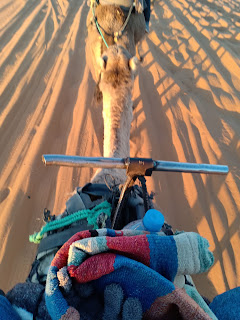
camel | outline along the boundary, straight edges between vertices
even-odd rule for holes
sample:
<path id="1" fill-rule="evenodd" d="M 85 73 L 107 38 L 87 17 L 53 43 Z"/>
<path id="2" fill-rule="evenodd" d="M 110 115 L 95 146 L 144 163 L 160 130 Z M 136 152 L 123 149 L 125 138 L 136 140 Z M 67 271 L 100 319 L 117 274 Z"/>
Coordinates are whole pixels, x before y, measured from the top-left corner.
<path id="1" fill-rule="evenodd" d="M 101 31 L 108 46 L 116 44 L 124 48 L 133 56 L 135 56 L 137 45 L 144 36 L 145 34 L 145 19 L 143 13 L 138 13 L 135 9 L 131 12 L 130 17 L 123 31 L 122 28 L 127 19 L 128 13 L 119 6 L 115 5 L 104 5 L 98 4 L 95 11 L 90 8 L 87 19 L 87 24 L 88 34 L 86 44 L 86 58 L 95 82 L 98 83 L 101 71 L 98 60 L 107 49 L 107 47 L 97 28 L 93 14 L 94 14 L 99 25 Z"/>
<path id="2" fill-rule="evenodd" d="M 104 157 L 128 157 L 130 152 L 130 147 L 129 142 L 132 117 L 132 90 L 134 78 L 137 68 L 138 60 L 135 55 L 136 53 L 136 46 L 145 34 L 145 21 L 143 13 L 138 13 L 137 10 L 133 10 L 127 19 L 128 12 L 124 10 L 118 5 L 106 5 L 98 4 L 95 9 L 95 4 L 93 0 L 87 19 L 87 24 L 88 34 L 86 46 L 86 58 L 93 77 L 97 84 L 95 94 L 99 99 L 103 98 L 104 141 Z M 115 184 L 120 184 L 124 183 L 126 176 L 124 170 L 111 169 L 113 170 L 102 169 L 97 171 L 91 181 L 93 183 L 104 183 L 104 177 L 108 174 L 113 175 Z M 103 38 L 99 33 L 94 18 L 98 21 Z M 126 26 L 122 28 L 128 19 Z"/>
<path id="3" fill-rule="evenodd" d="M 124 158 L 129 156 L 130 152 L 130 132 L 133 115 L 132 104 L 132 90 L 134 81 L 134 77 L 136 73 L 138 64 L 138 60 L 135 56 L 131 57 L 130 53 L 122 46 L 114 45 L 109 47 L 102 57 L 98 59 L 99 68 L 101 69 L 100 76 L 99 87 L 103 95 L 103 108 L 104 132 L 104 138 L 103 153 L 104 157 L 119 158 Z M 114 178 L 114 182 L 117 184 L 122 184 L 126 179 L 126 175 L 125 170 L 119 169 L 103 169 L 97 171 L 91 182 L 94 183 L 103 183 L 106 174 L 111 174 Z"/>

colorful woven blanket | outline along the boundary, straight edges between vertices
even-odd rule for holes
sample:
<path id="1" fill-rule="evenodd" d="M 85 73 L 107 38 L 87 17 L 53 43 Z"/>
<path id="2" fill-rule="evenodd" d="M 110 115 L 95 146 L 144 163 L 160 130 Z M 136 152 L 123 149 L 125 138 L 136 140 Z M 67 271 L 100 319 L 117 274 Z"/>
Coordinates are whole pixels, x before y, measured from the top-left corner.
<path id="1" fill-rule="evenodd" d="M 125 298 L 136 298 L 142 307 L 143 319 L 217 319 L 207 306 L 204 311 L 183 289 L 176 287 L 173 283 L 176 276 L 196 274 L 208 270 L 213 263 L 213 255 L 208 249 L 209 245 L 207 240 L 195 233 L 182 233 L 172 236 L 161 236 L 157 234 L 150 234 L 139 231 L 126 230 L 122 231 L 116 231 L 108 229 L 100 229 L 92 231 L 85 231 L 77 233 L 63 245 L 54 258 L 49 269 L 45 292 L 45 298 L 47 309 L 52 319 L 80 319 L 80 311 L 70 305 L 65 298 L 75 283 L 90 283 L 96 292 L 102 294 L 107 286 L 111 284 L 121 285 Z M 112 299 L 117 299 L 113 295 Z"/>

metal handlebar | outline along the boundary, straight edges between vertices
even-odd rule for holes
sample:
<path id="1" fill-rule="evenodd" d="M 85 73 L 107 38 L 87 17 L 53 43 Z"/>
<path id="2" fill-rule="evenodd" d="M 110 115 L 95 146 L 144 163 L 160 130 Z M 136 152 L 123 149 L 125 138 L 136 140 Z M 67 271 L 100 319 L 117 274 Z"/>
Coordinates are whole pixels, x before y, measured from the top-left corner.
<path id="1" fill-rule="evenodd" d="M 153 171 L 160 171 L 177 172 L 194 173 L 217 174 L 227 174 L 229 170 L 228 166 L 224 165 L 199 164 L 193 163 L 185 163 L 169 161 L 164 161 L 154 160 L 146 158 L 115 158 L 93 157 L 68 156 L 66 155 L 43 155 L 42 158 L 43 161 L 46 166 L 54 165 L 61 166 L 79 167 L 102 168 L 108 168 L 127 169 L 129 168 L 129 164 L 133 161 L 138 163 L 138 167 L 142 165 L 146 170 L 146 162 L 152 164 L 148 167 Z"/>
<path id="2" fill-rule="evenodd" d="M 226 174 L 230 171 L 229 170 L 228 166 L 224 165 L 201 164 L 191 163 L 171 162 L 172 161 L 155 161 L 156 165 L 155 165 L 153 170 L 156 171 L 163 171 L 178 172 L 195 173 L 216 174 Z"/>
<path id="3" fill-rule="evenodd" d="M 102 168 L 109 168 L 126 169 L 125 159 L 117 158 L 92 157 L 69 156 L 65 155 L 54 155 L 49 154 L 51 155 L 43 155 L 42 158 L 43 163 L 47 166 L 54 165 L 60 166 L 77 167 Z"/>

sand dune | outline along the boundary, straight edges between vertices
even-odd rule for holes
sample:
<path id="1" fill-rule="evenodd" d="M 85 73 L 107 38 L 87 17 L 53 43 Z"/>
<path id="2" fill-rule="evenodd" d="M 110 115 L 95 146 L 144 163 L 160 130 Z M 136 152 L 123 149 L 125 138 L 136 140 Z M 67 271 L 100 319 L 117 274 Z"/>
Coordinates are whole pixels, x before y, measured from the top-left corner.
<path id="1" fill-rule="evenodd" d="M 239 232 L 240 218 L 240 88 L 240 17 L 238 1 L 196 0 L 156 0 L 153 4 L 150 33 L 141 44 L 144 59 L 135 82 L 133 95 L 134 113 L 131 136 L 131 156 L 186 162 L 225 164 L 229 166 L 231 172 L 226 176 L 167 173 L 155 173 L 152 178 L 148 178 L 148 189 L 156 193 L 156 204 L 175 229 L 198 232 L 209 240 L 215 259 L 215 264 L 208 273 L 194 278 L 199 292 L 210 298 L 226 290 L 240 285 L 240 236 Z M 18 282 L 25 280 L 36 252 L 36 245 L 28 243 L 28 236 L 42 226 L 42 214 L 45 207 L 55 214 L 60 213 L 70 193 L 78 186 L 87 183 L 93 174 L 92 169 L 81 169 L 44 167 L 41 161 L 41 154 L 52 153 L 88 156 L 101 156 L 103 145 L 103 124 L 101 120 L 101 108 L 92 104 L 94 85 L 85 57 L 86 21 L 88 10 L 87 1 L 71 0 L 1 0 L 0 5 L 0 218 L 0 286 L 5 292 Z"/>

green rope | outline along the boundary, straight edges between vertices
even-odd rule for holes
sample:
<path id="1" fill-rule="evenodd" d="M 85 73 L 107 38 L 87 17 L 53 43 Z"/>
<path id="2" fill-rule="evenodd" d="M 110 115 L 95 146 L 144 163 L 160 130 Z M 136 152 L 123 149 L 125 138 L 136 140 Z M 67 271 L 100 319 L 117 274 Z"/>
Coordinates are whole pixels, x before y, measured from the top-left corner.
<path id="1" fill-rule="evenodd" d="M 92 209 L 91 210 L 89 209 L 81 210 L 58 220 L 51 221 L 41 228 L 40 232 L 34 233 L 35 234 L 29 236 L 29 240 L 30 242 L 39 243 L 42 239 L 44 234 L 50 231 L 57 230 L 57 229 L 65 227 L 85 218 L 87 219 L 89 225 L 93 225 L 96 230 L 98 226 L 97 223 L 97 217 L 98 217 L 100 213 L 104 212 L 109 218 L 111 214 L 111 205 L 106 201 L 103 202 Z"/>
<path id="2" fill-rule="evenodd" d="M 100 34 L 103 40 L 103 41 L 108 49 L 108 47 L 109 47 L 102 33 L 96 17 L 95 14 L 93 7 L 92 8 L 92 12 L 96 26 L 98 30 L 98 31 Z"/>
<path id="3" fill-rule="evenodd" d="M 129 9 L 128 15 L 125 21 L 120 30 L 120 31 L 114 33 L 114 37 L 116 37 L 116 39 L 119 37 L 121 37 L 128 23 L 133 9 L 135 5 L 135 3 L 133 3 Z M 95 15 L 95 11 L 94 8 L 96 4 L 93 4 L 92 7 L 92 12 L 94 19 L 94 21 L 98 30 L 98 31 L 101 36 L 103 41 L 107 48 L 109 47 L 105 39 L 98 23 L 97 19 Z M 117 40 L 115 40 L 113 41 L 117 42 Z"/>

